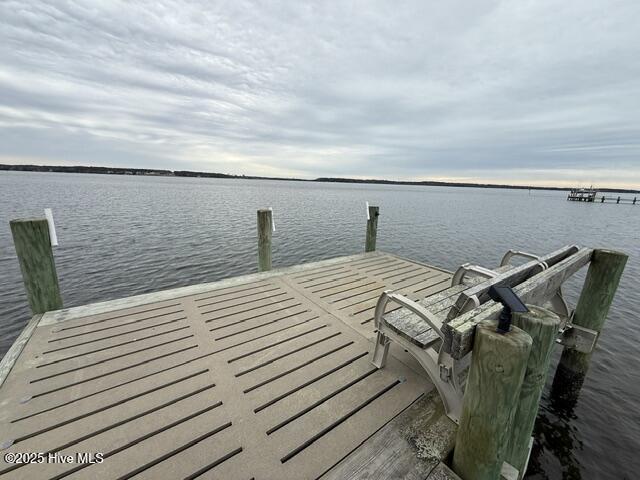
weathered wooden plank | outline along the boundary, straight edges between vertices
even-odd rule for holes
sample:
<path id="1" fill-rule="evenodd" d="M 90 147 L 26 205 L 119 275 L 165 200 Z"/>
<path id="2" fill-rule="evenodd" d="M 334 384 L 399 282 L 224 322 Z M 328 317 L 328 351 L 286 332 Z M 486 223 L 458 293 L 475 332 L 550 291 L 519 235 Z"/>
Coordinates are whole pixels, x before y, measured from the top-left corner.
<path id="1" fill-rule="evenodd" d="M 554 295 L 562 284 L 591 260 L 593 249 L 583 248 L 576 253 L 538 274 L 514 288 L 515 293 L 526 303 L 537 305 L 541 305 Z M 472 350 L 473 335 L 476 325 L 481 321 L 498 318 L 503 306 L 492 301 L 489 301 L 479 307 L 456 318 L 443 326 L 443 332 L 445 336 L 443 346 L 454 358 L 461 359 Z"/>
<path id="2" fill-rule="evenodd" d="M 513 287 L 519 284 L 536 273 L 540 270 L 540 263 L 544 262 L 551 267 L 559 261 L 576 252 L 578 247 L 572 246 L 566 246 L 542 257 L 538 260 L 533 260 L 522 265 L 510 269 L 494 277 L 477 284 L 461 293 L 447 315 L 447 319 L 451 320 L 464 312 L 464 307 L 475 298 L 481 304 L 488 300 L 487 291 L 494 285 L 505 285 Z"/>
<path id="3" fill-rule="evenodd" d="M 436 468 L 430 473 L 426 480 L 463 480 L 444 463 L 440 462 Z"/>
<path id="4" fill-rule="evenodd" d="M 457 295 L 466 289 L 471 288 L 467 285 L 458 285 L 453 287 L 449 287 L 437 293 L 430 295 L 423 299 L 418 301 L 420 305 L 437 314 L 449 307 L 454 302 Z M 385 320 L 392 322 L 407 317 L 415 317 L 415 319 L 420 319 L 417 315 L 408 309 L 405 308 L 401 308 L 385 315 Z M 440 317 L 444 320 L 446 317 L 446 311 L 445 315 Z"/>
<path id="5" fill-rule="evenodd" d="M 424 321 L 419 317 L 414 315 L 414 316 L 396 318 L 396 319 L 385 320 L 385 323 L 394 331 L 407 340 L 424 349 L 427 346 L 420 341 L 418 337 L 431 329 L 428 323 Z M 423 339 L 426 337 L 421 337 L 419 338 Z"/>
<path id="6" fill-rule="evenodd" d="M 0 363 L 0 388 L 2 386 L 22 352 L 24 348 L 29 341 L 42 317 L 42 314 L 38 314 L 33 316 L 29 321 L 21 333 L 3 357 Z"/>
<path id="7" fill-rule="evenodd" d="M 320 478 L 328 480 L 384 480 L 391 479 L 424 480 L 440 461 L 448 456 L 453 447 L 456 426 L 445 414 L 442 404 L 436 390 L 432 391 L 419 399 L 324 475 Z"/>

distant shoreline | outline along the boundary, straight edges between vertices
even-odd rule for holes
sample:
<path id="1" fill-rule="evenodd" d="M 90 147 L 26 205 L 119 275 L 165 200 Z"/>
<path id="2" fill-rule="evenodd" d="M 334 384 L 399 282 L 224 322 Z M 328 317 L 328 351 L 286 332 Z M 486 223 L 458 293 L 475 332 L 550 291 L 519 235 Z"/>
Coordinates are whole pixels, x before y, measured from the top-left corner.
<path id="1" fill-rule="evenodd" d="M 294 178 L 235 175 L 207 172 L 200 172 L 180 170 L 147 169 L 110 167 L 80 166 L 17 165 L 0 164 L 0 171 L 54 172 L 59 173 L 78 173 L 120 175 L 188 177 L 215 178 L 238 179 L 271 180 L 288 181 L 342 183 L 377 184 L 453 187 L 488 188 L 527 190 L 570 191 L 568 187 L 551 187 L 520 185 L 510 185 L 458 182 L 430 181 L 405 181 L 324 177 L 309 180 Z M 640 193 L 640 190 L 628 189 L 600 188 L 597 191 L 606 192 Z"/>

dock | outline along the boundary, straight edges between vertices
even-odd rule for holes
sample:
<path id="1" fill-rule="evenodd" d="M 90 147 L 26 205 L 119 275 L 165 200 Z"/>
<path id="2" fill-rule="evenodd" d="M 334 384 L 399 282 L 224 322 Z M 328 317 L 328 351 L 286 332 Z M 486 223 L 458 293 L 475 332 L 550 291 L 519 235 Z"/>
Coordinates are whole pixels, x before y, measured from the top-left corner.
<path id="1" fill-rule="evenodd" d="M 0 442 L 7 452 L 54 452 L 62 456 L 100 452 L 105 456 L 102 463 L 75 465 L 52 463 L 19 466 L 2 463 L 0 478 L 258 478 L 332 478 L 331 470 L 342 468 L 339 463 L 388 423 L 412 421 L 396 417 L 427 397 L 433 386 L 412 358 L 397 350 L 385 370 L 372 367 L 369 357 L 375 337 L 373 315 L 376 300 L 384 289 L 392 288 L 418 300 L 449 287 L 451 272 L 381 252 L 371 252 L 194 286 L 47 313 L 33 318 L 2 364 Z M 430 423 L 439 431 L 440 450 L 427 451 L 407 462 L 410 451 L 404 452 L 406 472 L 419 471 L 423 479 L 451 449 L 453 425 L 445 416 L 434 398 L 420 409 L 422 430 L 415 435 L 427 434 Z M 434 418 L 422 418 L 430 408 Z"/>
<path id="2" fill-rule="evenodd" d="M 597 196 L 598 191 L 591 188 L 589 189 L 572 189 L 567 197 L 567 201 L 574 201 L 592 203 L 607 203 L 626 204 L 637 205 L 637 196 L 632 197 L 623 197 L 619 195 L 612 195 L 608 196 L 604 195 Z"/>
<path id="3" fill-rule="evenodd" d="M 258 273 L 209 283 L 64 309 L 52 249 L 57 243 L 51 210 L 43 219 L 19 219 L 10 223 L 32 317 L 0 364 L 0 479 L 148 478 L 153 479 L 321 479 L 523 480 L 534 440 L 531 436 L 554 346 L 563 348 L 553 384 L 571 385 L 571 395 L 578 395 L 628 257 L 625 253 L 568 244 L 546 254 L 508 250 L 497 267 L 463 264 L 455 272 L 376 250 L 379 207 L 367 205 L 367 223 L 364 253 L 272 270 L 271 253 L 273 225 L 272 209 L 257 211 Z M 588 272 L 575 310 L 570 309 L 562 294 L 562 283 L 588 265 Z"/>

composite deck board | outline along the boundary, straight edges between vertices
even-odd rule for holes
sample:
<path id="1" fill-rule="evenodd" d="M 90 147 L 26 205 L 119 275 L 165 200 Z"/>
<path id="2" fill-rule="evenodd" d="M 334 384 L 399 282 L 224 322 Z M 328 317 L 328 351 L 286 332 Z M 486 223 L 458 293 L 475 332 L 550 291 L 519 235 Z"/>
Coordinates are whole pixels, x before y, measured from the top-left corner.
<path id="1" fill-rule="evenodd" d="M 371 364 L 373 324 L 360 322 L 371 316 L 380 292 L 392 288 L 417 300 L 446 288 L 450 273 L 388 254 L 375 252 L 188 288 L 43 315 L 0 388 L 0 444 L 6 452 L 103 453 L 106 459 L 98 464 L 56 463 L 17 466 L 0 462 L 0 478 L 303 478 L 319 478 L 432 387 L 402 352 L 393 351 L 386 368 L 378 371 Z"/>

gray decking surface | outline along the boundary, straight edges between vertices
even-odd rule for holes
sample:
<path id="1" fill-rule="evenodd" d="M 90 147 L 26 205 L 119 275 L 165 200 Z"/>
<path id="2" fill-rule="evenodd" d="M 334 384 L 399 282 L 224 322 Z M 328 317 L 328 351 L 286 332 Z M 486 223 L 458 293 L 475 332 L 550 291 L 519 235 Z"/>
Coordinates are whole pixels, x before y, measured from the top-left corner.
<path id="1" fill-rule="evenodd" d="M 15 452 L 103 453 L 103 464 L 68 464 L 10 465 L 0 461 L 0 478 L 202 478 L 251 479 L 316 478 L 324 474 L 431 388 L 429 382 L 400 350 L 383 370 L 376 370 L 369 362 L 374 335 L 373 308 L 382 289 L 397 290 L 417 300 L 449 287 L 450 273 L 387 254 L 375 252 L 147 295 L 46 314 L 35 320 L 3 362 L 1 370 L 11 369 L 0 389 L 0 443 L 6 447 L 0 453 Z"/>

